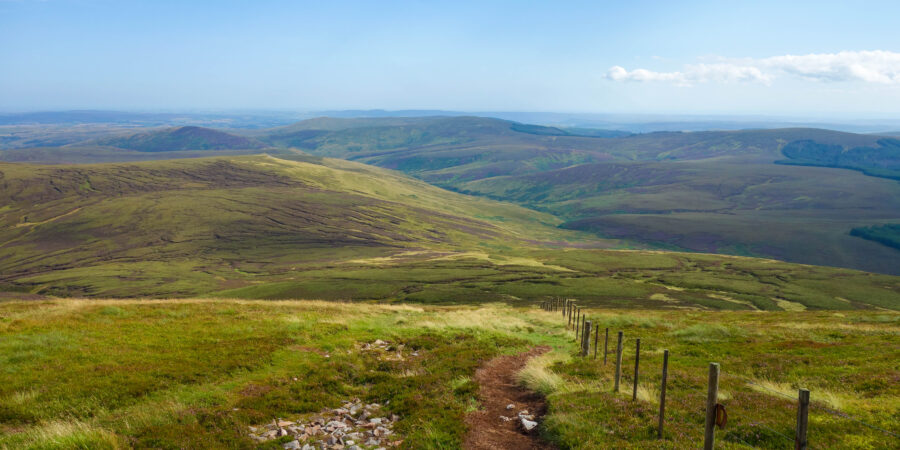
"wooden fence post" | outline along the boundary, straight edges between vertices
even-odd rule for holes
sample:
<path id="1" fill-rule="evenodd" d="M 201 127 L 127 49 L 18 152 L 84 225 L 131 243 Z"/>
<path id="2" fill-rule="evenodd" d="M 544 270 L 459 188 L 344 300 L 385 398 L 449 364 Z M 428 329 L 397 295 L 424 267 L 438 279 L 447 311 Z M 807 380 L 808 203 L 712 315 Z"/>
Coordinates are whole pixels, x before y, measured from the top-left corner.
<path id="1" fill-rule="evenodd" d="M 583 332 L 581 353 L 582 357 L 586 357 L 588 355 L 590 347 L 590 341 L 592 322 L 590 321 L 584 321 Z"/>
<path id="2" fill-rule="evenodd" d="M 587 313 L 585 313 L 581 315 L 581 328 L 583 331 L 584 327 L 584 323 L 587 322 Z M 592 335 L 588 335 L 589 340 L 591 336 Z"/>
<path id="3" fill-rule="evenodd" d="M 604 349 L 604 353 L 603 364 L 606 365 L 607 363 L 608 351 L 609 329 L 610 328 L 606 327 L 605 332 Z"/>
<path id="4" fill-rule="evenodd" d="M 808 389 L 799 389 L 797 421 L 795 440 L 795 450 L 808 450 L 808 445 L 807 436 L 808 416 L 810 393 Z"/>
<path id="5" fill-rule="evenodd" d="M 618 337 L 616 353 L 616 364 L 615 373 L 614 392 L 619 392 L 619 388 L 621 375 L 622 349 L 623 341 L 623 331 L 618 331 Z"/>
<path id="6" fill-rule="evenodd" d="M 581 314 L 580 308 L 576 308 L 575 327 L 575 339 L 577 342 L 579 332 L 580 330 L 580 312 Z"/>
<path id="7" fill-rule="evenodd" d="M 639 380 L 639 370 L 640 348 L 640 340 L 639 337 L 636 341 L 635 366 L 634 371 L 633 389 L 633 393 L 632 400 L 636 402 L 636 398 Z"/>
<path id="8" fill-rule="evenodd" d="M 712 450 L 714 447 L 716 419 L 717 411 L 716 411 L 718 388 L 718 381 L 720 368 L 718 363 L 710 363 L 709 367 L 707 405 L 705 426 L 704 445 L 704 450 Z"/>
<path id="9" fill-rule="evenodd" d="M 597 326 L 593 328 L 595 328 L 594 339 L 594 352 L 593 359 L 597 360 L 598 348 L 599 330 L 599 326 Z"/>
<path id="10" fill-rule="evenodd" d="M 665 400 L 666 392 L 667 374 L 669 351 L 664 349 L 664 353 L 660 394 L 660 402 L 658 426 L 658 438 L 662 439 L 663 435 L 663 431 L 665 411 Z"/>

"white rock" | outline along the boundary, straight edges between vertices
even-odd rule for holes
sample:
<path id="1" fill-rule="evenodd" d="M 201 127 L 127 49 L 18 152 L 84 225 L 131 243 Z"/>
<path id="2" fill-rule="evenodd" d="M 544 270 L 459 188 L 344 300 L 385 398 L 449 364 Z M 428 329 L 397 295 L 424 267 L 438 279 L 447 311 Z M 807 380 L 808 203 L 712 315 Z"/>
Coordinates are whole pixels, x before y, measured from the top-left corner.
<path id="1" fill-rule="evenodd" d="M 515 405 L 513 404 L 508 404 L 506 407 L 507 410 L 511 410 L 515 408 Z"/>
<path id="2" fill-rule="evenodd" d="M 284 449 L 289 450 L 300 450 L 301 446 L 298 440 L 295 440 L 283 445 Z"/>
<path id="3" fill-rule="evenodd" d="M 526 431 L 530 431 L 535 428 L 538 424 L 537 422 L 523 418 L 522 416 L 521 421 L 523 427 Z"/>

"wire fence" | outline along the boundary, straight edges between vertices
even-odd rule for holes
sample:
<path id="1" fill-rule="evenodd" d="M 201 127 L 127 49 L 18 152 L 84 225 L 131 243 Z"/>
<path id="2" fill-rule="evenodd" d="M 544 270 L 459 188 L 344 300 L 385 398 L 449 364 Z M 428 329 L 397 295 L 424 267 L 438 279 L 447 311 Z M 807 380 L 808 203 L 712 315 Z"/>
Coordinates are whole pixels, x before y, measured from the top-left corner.
<path id="1" fill-rule="evenodd" d="M 618 359 L 617 341 L 611 346 L 606 339 L 618 338 L 618 329 L 615 334 L 610 334 L 611 327 L 607 327 L 603 337 L 600 337 L 600 321 L 595 317 L 590 317 L 571 301 L 559 299 L 542 304 L 543 309 L 565 315 L 567 322 L 566 327 L 574 332 L 574 340 L 578 345 L 579 355 L 605 360 L 610 353 L 617 354 L 613 359 L 613 367 Z M 900 438 L 900 434 L 842 411 L 828 407 L 821 402 L 811 400 L 807 403 L 812 411 L 822 411 L 834 417 L 853 422 L 894 438 Z M 800 400 L 798 396 L 792 396 L 759 383 L 752 379 L 736 374 L 730 374 L 723 378 L 729 381 L 737 381 L 765 393 L 790 401 L 785 412 L 791 415 L 797 414 Z M 745 425 L 764 430 L 770 435 L 801 448 L 798 442 L 799 436 L 774 429 L 762 421 L 750 419 Z M 640 337 L 641 346 L 647 350 L 664 348 L 664 343 L 652 338 Z M 686 391 L 705 397 L 709 394 L 700 387 L 680 385 L 678 391 Z M 755 448 L 759 446 L 747 442 L 734 432 L 726 436 L 727 440 Z M 626 365 L 623 360 L 619 370 L 621 379 L 634 382 L 633 377 L 629 380 L 625 373 Z M 590 321 L 592 326 L 591 335 L 586 335 L 587 343 L 582 342 L 585 337 L 584 324 Z M 621 353 L 625 352 L 625 337 L 623 336 Z M 888 445 L 889 448 L 900 448 L 900 440 L 895 447 Z M 592 340 L 595 351 L 590 352 Z M 601 344 L 606 348 L 602 351 L 598 348 Z M 805 425 L 802 438 L 806 439 Z M 794 426 L 799 425 L 787 419 Z M 661 381 L 650 375 L 655 381 Z M 802 448 L 813 448 L 808 445 Z M 584 352 L 585 346 L 587 350 L 586 356 Z M 807 420 L 804 416 L 804 425 Z"/>

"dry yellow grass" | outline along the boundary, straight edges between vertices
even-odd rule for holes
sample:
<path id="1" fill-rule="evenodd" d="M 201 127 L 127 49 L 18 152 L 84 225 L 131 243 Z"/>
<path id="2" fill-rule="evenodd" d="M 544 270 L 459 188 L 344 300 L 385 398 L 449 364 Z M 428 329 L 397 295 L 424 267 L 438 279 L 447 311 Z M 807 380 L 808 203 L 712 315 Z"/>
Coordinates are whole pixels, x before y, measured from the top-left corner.
<path id="1" fill-rule="evenodd" d="M 773 298 L 773 299 L 779 307 L 786 311 L 803 311 L 807 309 L 805 305 L 797 302 L 792 302 L 785 299 L 779 298 Z"/>
<path id="2" fill-rule="evenodd" d="M 763 379 L 754 379 L 746 384 L 755 391 L 768 395 L 782 396 L 790 398 L 796 398 L 799 390 L 788 383 L 786 383 Z M 843 395 L 837 393 L 826 389 L 815 387 L 810 387 L 811 395 L 811 401 L 820 403 L 825 405 L 832 409 L 841 410 L 847 403 Z"/>
<path id="3" fill-rule="evenodd" d="M 566 383 L 560 376 L 552 371 L 549 367 L 554 363 L 568 359 L 568 356 L 557 352 L 549 352 L 542 355 L 530 359 L 526 364 L 524 368 L 517 373 L 517 380 L 523 385 L 534 391 L 547 395 L 563 390 Z"/>
<path id="4" fill-rule="evenodd" d="M 60 420 L 41 424 L 30 427 L 19 435 L 24 441 L 32 443 L 28 448 L 69 449 L 119 449 L 125 447 L 114 434 L 87 422 L 76 420 Z M 3 450 L 11 450 L 16 447 L 3 446 Z"/>
<path id="5" fill-rule="evenodd" d="M 639 383 L 637 391 L 637 399 L 640 401 L 647 402 L 653 404 L 659 404 L 659 390 L 655 387 L 649 384 Z"/>

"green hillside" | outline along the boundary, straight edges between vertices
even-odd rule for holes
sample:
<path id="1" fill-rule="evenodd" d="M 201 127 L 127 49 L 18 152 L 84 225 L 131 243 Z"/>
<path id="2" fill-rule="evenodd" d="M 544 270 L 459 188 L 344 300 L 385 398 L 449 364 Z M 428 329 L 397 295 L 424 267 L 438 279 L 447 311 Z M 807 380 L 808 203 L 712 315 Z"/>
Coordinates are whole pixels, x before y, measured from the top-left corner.
<path id="1" fill-rule="evenodd" d="M 403 440 L 403 448 L 463 448 L 467 431 L 473 429 L 466 416 L 487 404 L 479 393 L 478 370 L 497 356 L 518 354 L 539 347 L 550 352 L 529 361 L 516 378 L 545 398 L 549 410 L 540 420 L 539 436 L 559 448 L 695 448 L 702 438 L 708 362 L 720 361 L 719 401 L 728 408 L 728 425 L 717 431 L 717 449 L 790 448 L 796 416 L 796 386 L 809 388 L 813 402 L 809 410 L 810 445 L 819 448 L 888 448 L 892 434 L 899 433 L 900 384 L 896 383 L 900 314 L 886 311 L 803 312 L 657 311 L 586 309 L 587 317 L 600 329 L 598 358 L 578 358 L 573 331 L 559 313 L 499 304 L 468 306 L 390 305 L 311 301 L 181 300 L 156 301 L 55 299 L 48 301 L 0 301 L 0 449 L 45 448 L 113 449 L 128 448 L 281 448 L 295 436 L 258 441 L 248 435 L 276 419 L 306 424 L 322 413 L 355 398 L 380 405 L 384 417 L 391 417 L 392 440 Z M 663 349 L 670 351 L 664 441 L 657 440 L 655 424 Z M 624 332 L 623 381 L 618 392 L 613 390 L 615 332 Z M 631 400 L 635 339 L 641 339 L 640 382 L 636 401 Z M 609 362 L 604 364 L 603 347 L 606 326 L 612 335 Z M 371 344 L 387 342 L 383 350 Z"/>
<path id="2" fill-rule="evenodd" d="M 214 147 L 184 136 L 172 143 L 172 129 L 141 134 L 124 140 L 119 134 L 109 139 L 116 147 L 89 145 L 0 151 L 2 160 L 43 163 L 130 161 L 267 153 L 279 158 L 306 161 L 319 157 L 336 157 L 394 169 L 445 189 L 516 203 L 555 216 L 565 229 L 586 231 L 627 248 L 655 248 L 766 257 L 796 262 L 900 274 L 900 252 L 878 240 L 864 240 L 850 230 L 896 222 L 900 217 L 900 184 L 866 175 L 890 176 L 896 165 L 894 140 L 879 136 L 800 128 L 785 129 L 695 132 L 665 132 L 609 137 L 588 136 L 588 131 L 568 130 L 479 117 L 436 117 L 341 119 L 323 117 L 269 130 L 242 131 L 245 137 L 207 129 L 195 129 L 187 135 L 215 136 L 223 142 L 254 147 L 226 150 L 173 150 L 180 147 Z"/>
<path id="3" fill-rule="evenodd" d="M 559 228 L 560 218 L 501 202 L 449 192 L 394 172 L 343 160 L 307 157 L 306 163 L 263 156 L 241 156 L 134 163 L 65 166 L 1 165 L 0 254 L 0 290 L 41 295 L 155 297 L 210 295 L 215 297 L 399 300 L 433 303 L 528 302 L 555 295 L 579 298 L 588 304 L 627 307 L 737 309 L 900 308 L 900 278 L 764 260 L 695 254 L 601 250 L 623 243 Z"/>
<path id="4" fill-rule="evenodd" d="M 894 274 L 900 272 L 900 253 L 895 249 L 849 235 L 853 228 L 894 221 L 900 217 L 900 184 L 886 179 L 869 177 L 857 172 L 821 168 L 739 163 L 720 160 L 673 162 L 587 164 L 564 169 L 514 177 L 498 177 L 461 184 L 458 190 L 512 201 L 566 219 L 565 228 L 590 231 L 604 237 L 634 240 L 656 244 L 663 248 L 744 255 L 762 255 L 783 260 L 822 265 L 841 266 Z"/>
<path id="5" fill-rule="evenodd" d="M 900 275 L 900 254 L 896 249 L 850 236 L 850 229 L 884 223 L 900 219 L 900 184 L 847 171 L 782 165 L 787 155 L 793 164 L 856 168 L 881 177 L 894 168 L 893 141 L 882 137 L 815 129 L 748 130 L 682 133 L 666 132 L 611 138 L 576 136 L 547 132 L 524 133 L 514 122 L 479 118 L 427 118 L 419 119 L 335 119 L 301 122 L 304 139 L 296 142 L 270 141 L 274 145 L 296 144 L 311 154 L 338 156 L 398 170 L 452 190 L 513 202 L 565 219 L 565 228 L 589 231 L 603 237 L 643 243 L 657 248 L 768 257 L 803 263 L 847 267 Z M 811 162 L 795 150 L 807 144 L 845 149 L 841 162 Z"/>
<path id="6" fill-rule="evenodd" d="M 256 264 L 292 265 L 351 257 L 358 258 L 385 256 L 402 249 L 477 248 L 481 246 L 522 245 L 526 229 L 528 239 L 564 239 L 573 234 L 556 229 L 558 219 L 516 207 L 454 194 L 384 170 L 338 160 L 305 163 L 258 156 L 252 157 L 197 159 L 131 164 L 64 166 L 1 165 L 3 187 L 0 214 L 0 271 L 3 282 L 19 285 L 54 285 L 65 292 L 101 295 L 112 291 L 134 294 L 201 292 L 228 285 L 221 275 L 252 272 Z"/>

